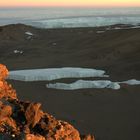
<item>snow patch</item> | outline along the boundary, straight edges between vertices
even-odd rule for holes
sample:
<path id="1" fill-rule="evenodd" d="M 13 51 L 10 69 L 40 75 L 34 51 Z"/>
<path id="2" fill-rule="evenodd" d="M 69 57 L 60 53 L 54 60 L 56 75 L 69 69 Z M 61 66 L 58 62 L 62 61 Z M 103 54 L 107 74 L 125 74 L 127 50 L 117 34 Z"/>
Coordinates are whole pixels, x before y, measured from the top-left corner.
<path id="1" fill-rule="evenodd" d="M 118 83 L 109 81 L 110 80 L 103 80 L 89 81 L 83 80 L 79 80 L 75 82 L 70 84 L 63 83 L 47 84 L 46 87 L 49 88 L 57 89 L 68 90 L 84 89 L 91 88 L 96 88 L 100 89 L 105 88 L 110 88 L 115 90 L 120 89 L 120 85 Z"/>
<path id="2" fill-rule="evenodd" d="M 27 35 L 32 36 L 33 36 L 33 33 L 32 33 L 28 31 L 24 33 Z"/>
<path id="3" fill-rule="evenodd" d="M 69 67 L 65 67 L 63 68 L 56 68 L 40 69 L 23 70 L 14 71 L 10 71 L 8 78 L 9 79 L 24 81 L 47 81 L 45 80 L 49 81 L 63 78 L 74 78 L 91 77 L 109 77 L 108 75 L 104 75 L 105 73 L 105 71 L 104 70 L 100 70 L 84 68 L 75 68 Z"/>
<path id="4" fill-rule="evenodd" d="M 121 82 L 117 82 L 120 83 L 131 85 L 140 85 L 140 81 L 135 79 L 133 79 L 125 81 Z"/>
<path id="5" fill-rule="evenodd" d="M 140 27 L 140 26 L 134 26 L 126 27 L 128 26 L 124 27 L 115 27 L 113 28 L 109 27 L 105 29 L 108 30 L 124 30 L 135 29 L 139 29 Z"/>
<path id="6" fill-rule="evenodd" d="M 13 52 L 16 54 L 22 54 L 24 52 L 20 50 L 14 50 Z"/>

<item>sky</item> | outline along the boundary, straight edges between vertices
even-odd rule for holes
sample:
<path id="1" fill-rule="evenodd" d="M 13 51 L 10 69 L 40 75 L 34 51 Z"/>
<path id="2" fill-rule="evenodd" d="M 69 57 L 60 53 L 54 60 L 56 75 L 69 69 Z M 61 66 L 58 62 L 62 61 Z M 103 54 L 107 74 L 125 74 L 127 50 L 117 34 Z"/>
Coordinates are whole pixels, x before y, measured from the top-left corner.
<path id="1" fill-rule="evenodd" d="M 72 6 L 79 7 L 139 7 L 140 5 L 140 0 L 0 0 L 0 7 L 24 7 L 28 6 L 30 7 L 34 6 L 36 7 L 40 6 L 45 7 L 45 6 L 54 7 L 74 7 Z"/>

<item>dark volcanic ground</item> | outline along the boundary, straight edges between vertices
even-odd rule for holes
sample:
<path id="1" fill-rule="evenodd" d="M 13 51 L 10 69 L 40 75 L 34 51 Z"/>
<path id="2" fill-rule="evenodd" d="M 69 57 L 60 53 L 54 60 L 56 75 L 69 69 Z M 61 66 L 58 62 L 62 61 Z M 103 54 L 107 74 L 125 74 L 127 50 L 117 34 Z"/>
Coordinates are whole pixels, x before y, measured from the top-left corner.
<path id="1" fill-rule="evenodd" d="M 119 26 L 121 27 L 125 25 L 119 25 L 111 26 L 109 30 L 105 30 L 109 27 L 88 28 L 68 29 L 38 29 L 20 24 L 17 25 L 11 25 L 3 27 L 0 27 L 0 62 L 6 65 L 10 70 L 36 68 L 61 67 L 86 67 L 106 70 L 110 77 L 109 79 L 115 81 L 120 81 L 134 78 L 140 80 L 140 29 L 127 29 L 115 30 L 114 27 Z M 41 102 L 44 110 L 46 110 L 56 117 L 56 118 L 66 120 L 72 124 L 83 133 L 91 133 L 95 134 L 96 140 L 139 140 L 140 136 L 140 108 L 139 110 L 140 102 L 140 86 L 129 86 L 123 85 L 120 90 L 102 89 L 87 89 L 71 91 L 48 89 L 44 85 L 48 82 L 28 82 L 10 81 L 16 89 L 19 97 L 24 100 L 29 100 Z M 34 35 L 30 38 L 25 34 L 26 30 L 32 32 Z M 20 53 L 15 54 L 14 50 L 24 51 L 21 55 Z M 97 31 L 106 31 L 103 33 L 97 33 Z M 64 81 L 63 79 L 58 81 Z"/>

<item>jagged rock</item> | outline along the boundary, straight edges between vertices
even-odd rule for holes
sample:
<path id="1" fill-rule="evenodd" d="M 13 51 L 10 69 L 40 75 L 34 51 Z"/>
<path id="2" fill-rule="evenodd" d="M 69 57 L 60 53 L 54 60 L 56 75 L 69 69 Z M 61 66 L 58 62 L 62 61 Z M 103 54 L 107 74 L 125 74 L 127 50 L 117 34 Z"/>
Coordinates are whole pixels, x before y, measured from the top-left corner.
<path id="1" fill-rule="evenodd" d="M 93 136 L 89 135 L 85 136 L 80 136 L 79 132 L 71 125 L 69 123 L 59 120 L 55 119 L 51 114 L 45 113 L 40 109 L 41 105 L 42 104 L 38 103 L 24 102 L 19 100 L 16 95 L 16 91 L 12 88 L 12 86 L 8 84 L 5 80 L 8 74 L 8 71 L 5 66 L 4 66 L 0 64 L 0 140 L 52 140 L 95 140 Z"/>
<path id="2" fill-rule="evenodd" d="M 31 103 L 27 108 L 26 113 L 25 111 L 25 116 L 27 121 L 27 125 L 30 126 L 31 124 L 32 128 L 40 121 L 40 120 L 43 115 L 43 113 L 40 109 L 41 104 L 39 103 Z"/>
<path id="3" fill-rule="evenodd" d="M 78 131 L 72 126 L 66 122 L 63 121 L 59 121 L 60 125 L 57 126 L 56 128 L 57 128 L 54 135 L 54 138 L 58 140 L 64 139 L 65 140 L 70 140 L 68 139 L 75 140 L 80 140 L 80 136 Z"/>
<path id="4" fill-rule="evenodd" d="M 7 77 L 9 72 L 8 71 L 6 67 L 7 66 L 5 66 L 1 64 L 0 65 L 0 80 L 3 80 Z"/>
<path id="5" fill-rule="evenodd" d="M 17 99 L 16 92 L 12 87 L 11 85 L 7 85 L 9 84 L 4 80 L 8 75 L 8 71 L 6 67 L 7 66 L 5 66 L 1 64 L 0 65 L 0 99 L 3 98 L 8 98 Z"/>

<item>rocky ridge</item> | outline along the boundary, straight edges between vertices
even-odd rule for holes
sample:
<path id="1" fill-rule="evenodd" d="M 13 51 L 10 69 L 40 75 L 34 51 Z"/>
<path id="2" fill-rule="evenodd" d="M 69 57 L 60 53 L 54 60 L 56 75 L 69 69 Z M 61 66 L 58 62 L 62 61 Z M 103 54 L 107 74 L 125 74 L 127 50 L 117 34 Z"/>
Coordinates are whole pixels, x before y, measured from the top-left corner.
<path id="1" fill-rule="evenodd" d="M 20 101 L 17 97 L 16 92 L 12 87 L 12 86 L 8 84 L 5 80 L 5 79 L 8 75 L 8 71 L 5 65 L 0 64 L 0 140 L 95 140 L 94 136 L 88 135 L 82 136 L 73 126 L 68 123 L 67 122 L 55 119 L 52 115 L 43 112 L 40 108 L 41 108 L 41 104 L 39 103 Z"/>

